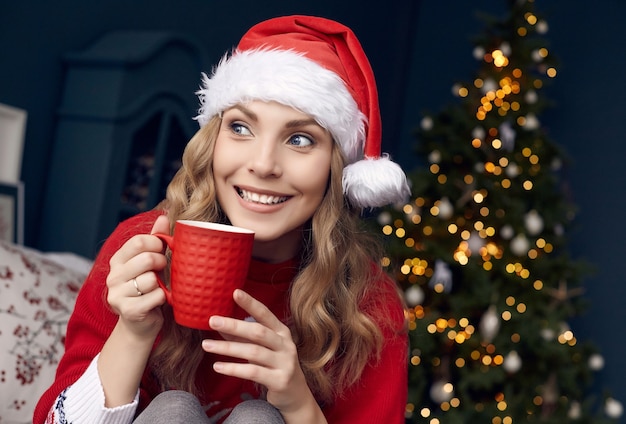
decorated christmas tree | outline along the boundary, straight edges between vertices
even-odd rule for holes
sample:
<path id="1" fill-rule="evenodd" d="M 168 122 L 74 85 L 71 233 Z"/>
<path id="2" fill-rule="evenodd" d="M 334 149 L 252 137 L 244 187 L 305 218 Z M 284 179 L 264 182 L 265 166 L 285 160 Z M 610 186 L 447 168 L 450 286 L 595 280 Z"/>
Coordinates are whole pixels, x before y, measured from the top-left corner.
<path id="1" fill-rule="evenodd" d="M 584 312 L 584 298 L 581 284 L 586 272 L 584 264 L 568 255 L 567 235 L 574 222 L 576 211 L 559 171 L 568 163 L 563 151 L 551 138 L 539 118 L 548 104 L 544 88 L 557 74 L 556 65 L 546 43 L 547 22 L 535 12 L 533 1 L 511 0 L 505 18 L 483 16 L 485 31 L 476 39 L 473 52 L 478 65 L 477 74 L 469 81 L 454 85 L 455 102 L 440 112 L 420 117 L 416 148 L 418 169 L 410 175 L 413 195 L 408 203 L 383 210 L 377 218 L 387 241 L 389 255 L 382 264 L 395 274 L 405 293 L 411 341 L 407 422 L 437 424 L 474 423 L 508 424 L 532 422 L 547 423 L 612 423 L 622 415 L 622 404 L 605 393 L 593 393 L 593 373 L 603 366 L 603 358 L 589 342 L 580 341 L 567 323 Z"/>

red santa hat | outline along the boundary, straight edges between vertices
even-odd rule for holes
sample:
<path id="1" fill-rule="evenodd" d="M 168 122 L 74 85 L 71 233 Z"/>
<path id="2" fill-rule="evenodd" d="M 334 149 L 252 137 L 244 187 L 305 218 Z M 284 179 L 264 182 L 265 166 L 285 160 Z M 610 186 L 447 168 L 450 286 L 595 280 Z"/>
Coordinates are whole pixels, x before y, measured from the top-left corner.
<path id="1" fill-rule="evenodd" d="M 410 193 L 404 171 L 385 154 L 381 154 L 381 122 L 376 84 L 370 64 L 357 38 L 349 28 L 332 20 L 308 16 L 287 16 L 268 20 L 255 25 L 243 36 L 235 50 L 220 61 L 210 76 L 204 74 L 202 87 L 198 92 L 200 103 L 199 114 L 196 118 L 202 127 L 214 116 L 237 104 L 255 100 L 274 101 L 293 107 L 313 117 L 319 124 L 330 132 L 334 140 L 341 148 L 347 163 L 342 178 L 344 194 L 353 206 L 362 208 L 381 206 L 406 200 Z"/>

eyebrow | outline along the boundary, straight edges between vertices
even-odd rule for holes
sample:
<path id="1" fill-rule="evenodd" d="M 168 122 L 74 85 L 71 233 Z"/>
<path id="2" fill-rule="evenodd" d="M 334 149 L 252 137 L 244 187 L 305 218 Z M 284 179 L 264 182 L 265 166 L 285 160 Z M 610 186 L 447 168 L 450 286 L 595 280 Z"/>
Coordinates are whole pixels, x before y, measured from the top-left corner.
<path id="1" fill-rule="evenodd" d="M 258 121 L 258 115 L 253 112 L 249 109 L 241 105 L 237 104 L 232 107 L 232 109 L 236 109 L 240 111 L 246 115 L 249 118 L 255 121 Z"/>
<path id="2" fill-rule="evenodd" d="M 288 128 L 294 128 L 311 125 L 314 125 L 324 129 L 316 120 L 312 118 L 306 119 L 300 119 L 294 120 L 287 122 L 285 126 Z M 249 109 L 242 105 L 238 104 L 231 107 L 240 111 L 247 116 L 250 120 L 258 121 L 258 115 Z"/>

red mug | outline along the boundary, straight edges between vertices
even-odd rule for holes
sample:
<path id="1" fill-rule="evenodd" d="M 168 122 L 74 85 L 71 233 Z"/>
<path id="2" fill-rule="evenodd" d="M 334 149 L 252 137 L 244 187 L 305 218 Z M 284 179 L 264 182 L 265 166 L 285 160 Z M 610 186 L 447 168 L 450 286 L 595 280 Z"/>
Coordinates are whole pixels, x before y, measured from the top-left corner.
<path id="1" fill-rule="evenodd" d="M 254 237 L 254 232 L 240 227 L 201 221 L 180 220 L 175 223 L 174 234 L 154 234 L 166 243 L 172 252 L 170 270 L 170 289 L 158 278 L 159 285 L 164 290 L 168 304 L 172 306 L 175 320 L 178 324 L 195 329 L 209 330 L 208 322 L 211 315 L 231 316 L 234 310 L 233 291 L 238 288 L 242 288 L 245 282 L 250 262 Z"/>

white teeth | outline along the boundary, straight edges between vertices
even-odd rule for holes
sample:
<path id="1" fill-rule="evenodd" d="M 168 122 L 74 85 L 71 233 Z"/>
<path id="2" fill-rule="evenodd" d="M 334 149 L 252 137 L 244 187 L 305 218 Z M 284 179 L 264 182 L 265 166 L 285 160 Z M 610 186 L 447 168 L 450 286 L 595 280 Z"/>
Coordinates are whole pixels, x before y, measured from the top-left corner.
<path id="1" fill-rule="evenodd" d="M 265 204 L 276 204 L 281 203 L 287 200 L 287 197 L 276 196 L 272 196 L 264 194 L 260 194 L 239 189 L 239 194 L 245 201 L 258 203 Z"/>

